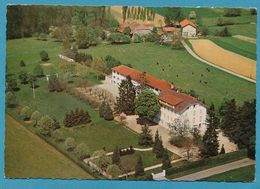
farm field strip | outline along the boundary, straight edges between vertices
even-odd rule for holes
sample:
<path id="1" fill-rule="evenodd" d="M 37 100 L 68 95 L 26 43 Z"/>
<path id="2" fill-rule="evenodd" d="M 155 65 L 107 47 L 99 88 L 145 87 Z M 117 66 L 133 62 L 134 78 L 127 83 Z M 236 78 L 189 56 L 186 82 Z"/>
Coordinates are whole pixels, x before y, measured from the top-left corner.
<path id="1" fill-rule="evenodd" d="M 191 43 L 196 54 L 197 54 L 202 58 L 212 63 L 239 74 L 244 76 L 255 80 L 256 78 L 256 61 L 250 59 L 235 53 L 226 50 L 220 47 L 211 41 L 206 39 L 200 39 L 198 40 L 190 40 L 190 44 Z"/>
<path id="2" fill-rule="evenodd" d="M 50 145 L 45 142 L 40 138 L 29 131 L 22 125 L 15 120 L 10 116 L 6 114 L 6 135 L 5 158 L 5 176 L 9 178 L 66 178 L 70 179 L 72 178 L 93 179 L 93 177 L 73 162 Z"/>

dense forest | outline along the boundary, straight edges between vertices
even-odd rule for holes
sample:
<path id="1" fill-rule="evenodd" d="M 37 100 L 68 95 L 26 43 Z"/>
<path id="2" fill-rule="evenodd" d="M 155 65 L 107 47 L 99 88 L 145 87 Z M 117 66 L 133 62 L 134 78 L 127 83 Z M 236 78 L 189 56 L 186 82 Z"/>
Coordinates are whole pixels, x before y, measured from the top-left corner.
<path id="1" fill-rule="evenodd" d="M 42 6 L 37 5 L 27 6 L 16 5 L 12 5 L 7 7 L 7 39 L 19 38 L 24 37 L 31 37 L 35 33 L 48 33 L 50 25 L 51 26 L 75 25 L 94 26 L 104 27 L 108 28 L 112 25 L 118 24 L 116 20 L 111 16 L 109 8 L 103 6 L 95 7 L 87 6 L 89 7 L 65 6 Z"/>

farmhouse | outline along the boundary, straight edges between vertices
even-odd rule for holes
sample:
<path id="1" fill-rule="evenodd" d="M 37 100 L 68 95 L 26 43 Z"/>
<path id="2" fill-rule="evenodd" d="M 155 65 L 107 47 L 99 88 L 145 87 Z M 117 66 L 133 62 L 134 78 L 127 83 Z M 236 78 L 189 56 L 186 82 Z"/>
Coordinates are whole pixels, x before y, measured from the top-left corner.
<path id="1" fill-rule="evenodd" d="M 206 130 L 206 109 L 205 105 L 195 98 L 189 95 L 182 93 L 178 92 L 178 87 L 165 81 L 148 74 L 123 65 L 121 65 L 116 67 L 112 68 L 112 74 L 110 82 L 114 85 L 119 86 L 122 80 L 125 80 L 127 76 L 131 77 L 133 85 L 137 88 L 144 81 L 145 85 L 149 87 L 153 92 L 159 96 L 159 100 L 161 105 L 161 109 L 159 114 L 157 116 L 154 121 L 163 127 L 168 128 L 169 124 L 173 123 L 175 119 L 179 119 L 186 122 L 191 128 L 197 127 L 199 129 L 203 132 Z"/>
<path id="2" fill-rule="evenodd" d="M 182 37 L 187 38 L 191 37 L 195 37 L 197 33 L 197 28 L 195 24 L 191 21 L 187 19 L 184 19 L 184 20 L 180 22 L 180 25 L 182 33 Z"/>
<path id="3" fill-rule="evenodd" d="M 140 24 L 136 22 L 126 22 L 121 25 L 120 26 L 118 30 L 121 33 L 123 33 L 128 26 L 131 30 L 130 34 L 133 35 L 137 34 L 135 35 L 143 36 L 151 33 L 154 27 L 154 24 L 148 24 L 150 23 L 144 24 Z"/>

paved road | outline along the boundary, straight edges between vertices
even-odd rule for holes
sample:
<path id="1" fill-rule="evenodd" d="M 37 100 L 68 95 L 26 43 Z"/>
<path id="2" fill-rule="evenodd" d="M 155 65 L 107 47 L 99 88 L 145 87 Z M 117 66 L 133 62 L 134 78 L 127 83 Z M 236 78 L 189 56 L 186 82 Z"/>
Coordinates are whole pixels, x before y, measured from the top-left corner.
<path id="1" fill-rule="evenodd" d="M 238 77 L 246 80 L 253 83 L 256 83 L 256 81 L 252 79 L 246 77 L 238 74 L 229 70 L 226 69 L 222 67 L 216 65 L 203 59 L 200 57 L 194 52 L 193 51 L 185 42 L 186 41 L 182 41 L 182 43 L 184 47 L 190 55 L 194 57 L 196 59 L 211 66 L 226 72 L 236 76 Z"/>
<path id="2" fill-rule="evenodd" d="M 235 169 L 251 165 L 255 164 L 255 161 L 247 158 L 244 159 L 229 163 L 219 166 L 218 166 L 205 170 L 191 174 L 181 177 L 175 179 L 171 179 L 174 180 L 183 181 L 183 180 L 187 181 L 191 181 L 198 180 L 212 176 L 218 174 L 222 173 Z"/>

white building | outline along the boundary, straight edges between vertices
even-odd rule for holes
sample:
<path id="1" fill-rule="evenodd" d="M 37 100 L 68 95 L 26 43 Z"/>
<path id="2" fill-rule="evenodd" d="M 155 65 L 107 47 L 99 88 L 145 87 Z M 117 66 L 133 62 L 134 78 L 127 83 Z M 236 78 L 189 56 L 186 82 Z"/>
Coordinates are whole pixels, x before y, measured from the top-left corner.
<path id="1" fill-rule="evenodd" d="M 196 37 L 197 33 L 197 28 L 195 24 L 191 21 L 187 19 L 186 19 L 182 21 L 181 20 L 180 25 L 182 33 L 182 37 L 186 38 L 195 37 Z"/>
<path id="2" fill-rule="evenodd" d="M 177 92 L 178 87 L 174 86 L 175 85 L 170 84 L 164 80 L 159 79 L 153 76 L 128 67 L 124 65 L 122 65 L 112 68 L 112 74 L 111 78 L 110 83 L 114 85 L 119 86 L 122 80 L 125 80 L 127 76 L 131 77 L 133 85 L 137 88 L 139 86 L 141 81 L 144 79 L 146 84 L 153 92 L 159 96 L 161 107 L 160 112 L 157 116 L 154 121 L 160 125 L 168 129 L 169 125 L 173 123 L 175 119 L 181 119 L 187 121 L 187 122 L 191 128 L 197 127 L 200 131 L 204 132 L 206 129 L 206 116 L 207 114 L 205 105 L 195 98 L 189 95 L 182 93 Z"/>

